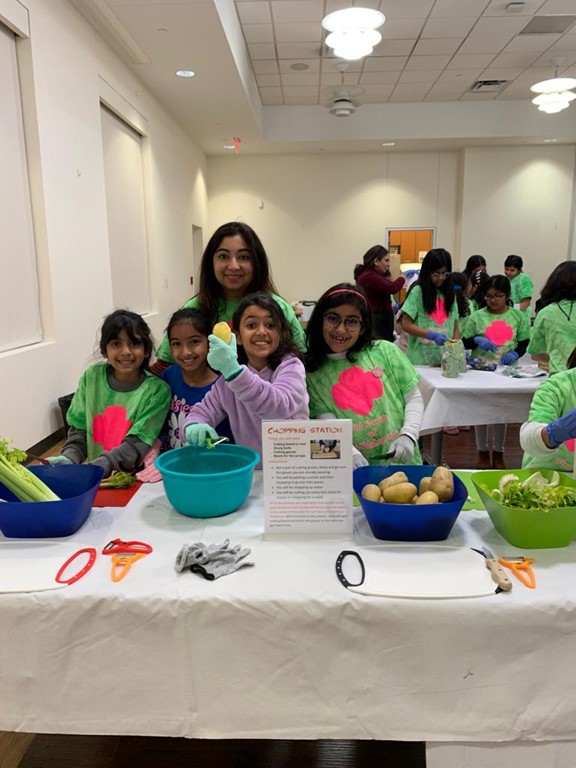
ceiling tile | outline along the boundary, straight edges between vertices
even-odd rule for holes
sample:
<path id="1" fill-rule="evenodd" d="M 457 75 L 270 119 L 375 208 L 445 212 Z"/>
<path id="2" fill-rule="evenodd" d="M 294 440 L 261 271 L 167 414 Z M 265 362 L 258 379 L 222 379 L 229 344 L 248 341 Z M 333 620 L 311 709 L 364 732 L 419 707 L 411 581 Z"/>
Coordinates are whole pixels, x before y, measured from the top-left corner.
<path id="1" fill-rule="evenodd" d="M 394 88 L 393 84 L 388 85 L 374 85 L 368 86 L 364 94 L 362 94 L 360 98 L 363 103 L 377 103 L 387 101 Z"/>
<path id="2" fill-rule="evenodd" d="M 491 0 L 484 12 L 483 16 L 508 16 L 510 15 L 506 8 L 508 4 L 508 0 L 504 2 L 501 0 Z M 544 0 L 525 0 L 525 6 L 520 14 L 517 14 L 517 16 L 529 17 L 541 8 Z M 527 17 L 525 20 L 528 21 Z"/>
<path id="3" fill-rule="evenodd" d="M 516 35 L 524 27 L 528 20 L 526 17 L 508 17 L 490 18 L 486 17 L 480 18 L 469 34 L 472 37 L 480 37 L 485 38 L 496 37 L 501 38 L 507 36 L 509 40 Z"/>
<path id="4" fill-rule="evenodd" d="M 342 80 L 341 76 L 335 73 L 333 74 L 329 73 L 320 75 L 320 87 L 332 86 L 342 84 Z M 344 80 L 344 84 L 349 85 L 359 85 L 360 72 L 356 73 L 346 73 Z"/>
<path id="5" fill-rule="evenodd" d="M 405 84 L 403 85 L 397 85 L 389 99 L 390 102 L 405 101 L 411 101 L 420 100 L 424 98 L 430 89 L 430 86 L 418 84 Z"/>
<path id="6" fill-rule="evenodd" d="M 274 44 L 256 44 L 248 44 L 249 53 L 252 60 L 271 59 L 276 59 L 276 54 Z"/>
<path id="7" fill-rule="evenodd" d="M 485 101 L 494 100 L 496 93 L 476 93 L 466 92 L 462 94 L 460 101 Z"/>
<path id="8" fill-rule="evenodd" d="M 379 30 L 384 39 L 417 39 L 419 36 L 424 23 L 424 19 L 409 19 L 405 20 L 399 19 L 393 19 L 386 22 Z"/>
<path id="9" fill-rule="evenodd" d="M 550 15 L 563 14 L 573 14 L 575 9 L 574 0 L 546 0 L 539 10 L 539 15 L 545 15 L 552 14 Z"/>
<path id="10" fill-rule="evenodd" d="M 273 28 L 271 24 L 247 24 L 243 26 L 244 37 L 247 43 L 273 43 L 274 41 Z"/>
<path id="11" fill-rule="evenodd" d="M 456 38 L 462 41 L 470 31 L 474 23 L 474 19 L 469 19 L 455 18 L 453 19 L 431 19 L 427 21 L 422 31 L 422 38 Z"/>
<path id="12" fill-rule="evenodd" d="M 275 23 L 290 23 L 313 22 L 320 24 L 324 14 L 324 5 L 322 0 L 278 0 L 270 3 L 273 17 Z"/>
<path id="13" fill-rule="evenodd" d="M 272 19 L 268 2 L 257 2 L 249 1 L 247 2 L 240 2 L 236 5 L 240 21 L 243 24 L 248 24 L 271 23 Z"/>
<path id="14" fill-rule="evenodd" d="M 279 70 L 278 69 L 278 64 L 276 60 L 258 60 L 252 62 L 252 66 L 255 74 L 277 74 Z"/>
<path id="15" fill-rule="evenodd" d="M 461 84 L 453 83 L 436 83 L 430 90 L 426 97 L 427 101 L 430 97 L 435 97 L 435 100 L 450 100 L 459 97 L 466 89 Z"/>
<path id="16" fill-rule="evenodd" d="M 272 87 L 274 86 L 279 87 L 281 84 L 280 75 L 276 74 L 260 74 L 256 76 L 256 80 L 259 87 Z"/>
<path id="17" fill-rule="evenodd" d="M 507 86 L 498 97 L 514 98 L 520 96 L 526 99 L 534 98 L 535 94 L 530 91 L 530 85 L 527 83 L 522 83 L 514 82 Z"/>
<path id="18" fill-rule="evenodd" d="M 381 4 L 380 10 L 385 14 L 387 20 L 402 19 L 426 19 L 434 3 L 434 0 L 400 0 L 384 0 Z"/>
<path id="19" fill-rule="evenodd" d="M 295 105 L 297 104 L 304 105 L 318 104 L 318 88 L 314 87 L 290 87 L 288 88 L 284 88 L 284 103 L 288 105 L 290 104 Z"/>
<path id="20" fill-rule="evenodd" d="M 431 14 L 433 18 L 437 17 L 450 18 L 459 17 L 461 18 L 466 17 L 477 18 L 488 4 L 488 0 L 437 0 Z"/>
<path id="21" fill-rule="evenodd" d="M 323 58 L 321 69 L 323 74 L 328 73 L 340 73 L 340 60 L 335 58 Z M 347 62 L 346 74 L 351 73 L 360 72 L 362 69 L 364 64 L 364 60 L 353 61 Z"/>
<path id="22" fill-rule="evenodd" d="M 279 59 L 315 59 L 319 56 L 320 48 L 320 43 L 279 43 L 276 47 Z"/>
<path id="23" fill-rule="evenodd" d="M 561 55 L 562 51 L 576 51 L 576 35 L 570 35 L 566 34 L 556 43 L 551 46 L 550 50 L 556 52 L 556 55 Z"/>
<path id="24" fill-rule="evenodd" d="M 490 53 L 482 54 L 462 54 L 458 53 L 453 57 L 448 66 L 449 69 L 474 69 L 487 67 L 494 60 L 494 54 Z"/>
<path id="25" fill-rule="evenodd" d="M 417 55 L 450 54 L 455 53 L 458 49 L 462 42 L 462 38 L 446 39 L 421 39 L 417 43 L 413 53 Z"/>
<path id="26" fill-rule="evenodd" d="M 493 79 L 513 81 L 524 71 L 523 68 L 512 68 L 496 67 L 490 66 L 483 71 L 481 75 L 481 79 Z"/>
<path id="27" fill-rule="evenodd" d="M 416 43 L 416 39 L 394 40 L 388 40 L 384 39 L 376 46 L 375 46 L 373 55 L 380 56 L 409 56 L 413 48 Z"/>
<path id="28" fill-rule="evenodd" d="M 279 88 L 273 88 L 263 87 L 259 89 L 260 95 L 263 105 L 281 105 L 284 103 L 283 99 L 282 90 Z"/>
<path id="29" fill-rule="evenodd" d="M 389 72 L 366 72 L 361 75 L 359 85 L 396 83 L 398 80 L 401 73 L 398 71 L 391 71 Z"/>
<path id="30" fill-rule="evenodd" d="M 554 66 L 557 64 L 563 68 L 573 65 L 576 61 L 576 51 L 555 51 L 549 50 L 538 58 L 534 60 L 534 66 L 542 67 L 545 66 Z M 561 65 L 557 60 L 561 58 Z"/>
<path id="31" fill-rule="evenodd" d="M 419 83 L 431 85 L 435 82 L 443 70 L 406 70 L 401 75 L 399 79 L 399 83 Z"/>
<path id="32" fill-rule="evenodd" d="M 538 53 L 532 52 L 524 52 L 522 53 L 502 53 L 496 56 L 493 60 L 491 66 L 496 67 L 526 67 L 531 65 L 538 57 Z"/>
<path id="33" fill-rule="evenodd" d="M 442 69 L 447 65 L 451 58 L 451 55 L 432 55 L 428 56 L 411 56 L 406 65 L 406 69 L 413 69 L 417 70 L 428 69 Z"/>
<path id="34" fill-rule="evenodd" d="M 437 82 L 440 83 L 452 83 L 459 84 L 464 88 L 468 87 L 476 80 L 480 77 L 482 70 L 477 69 L 455 70 L 446 69 L 440 76 Z"/>
<path id="35" fill-rule="evenodd" d="M 306 23 L 297 23 L 275 24 L 275 32 L 277 43 L 294 43 L 317 42 L 320 47 L 322 35 L 322 29 L 320 24 L 308 22 Z"/>
<path id="36" fill-rule="evenodd" d="M 548 48 L 560 39 L 563 36 L 559 34 L 535 34 L 531 35 L 520 35 L 513 38 L 503 51 L 505 53 L 513 53 L 530 51 L 541 52 Z"/>
<path id="37" fill-rule="evenodd" d="M 531 84 L 552 78 L 554 75 L 554 67 L 539 67 L 537 68 L 529 68 L 525 70 L 515 79 L 515 83 L 527 83 Z"/>
<path id="38" fill-rule="evenodd" d="M 459 49 L 459 53 L 466 54 L 489 53 L 497 54 L 509 43 L 509 37 L 497 37 L 495 36 L 490 38 L 472 37 L 468 37 Z"/>
<path id="39" fill-rule="evenodd" d="M 407 61 L 407 57 L 368 57 L 365 61 L 364 68 L 364 72 L 377 71 L 401 71 L 404 67 Z"/>
<path id="40" fill-rule="evenodd" d="M 321 61 L 319 57 L 318 59 L 305 61 L 298 59 L 294 60 L 290 59 L 279 61 L 279 69 L 281 73 L 303 74 L 319 73 L 321 68 Z M 305 70 L 291 69 L 291 65 L 298 65 L 301 64 L 305 64 L 309 67 Z"/>
<path id="41" fill-rule="evenodd" d="M 304 73 L 282 74 L 282 85 L 291 87 L 308 86 L 319 86 L 320 82 L 320 76 L 319 72 L 310 74 Z"/>

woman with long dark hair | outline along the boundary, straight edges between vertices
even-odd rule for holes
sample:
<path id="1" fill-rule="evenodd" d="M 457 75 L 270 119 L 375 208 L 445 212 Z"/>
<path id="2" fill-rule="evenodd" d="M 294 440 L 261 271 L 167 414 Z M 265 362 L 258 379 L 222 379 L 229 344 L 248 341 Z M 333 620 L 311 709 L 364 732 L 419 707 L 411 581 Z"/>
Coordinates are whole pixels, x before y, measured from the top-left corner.
<path id="1" fill-rule="evenodd" d="M 390 342 L 394 341 L 394 322 L 391 297 L 403 288 L 405 281 L 404 276 L 400 276 L 395 280 L 391 280 L 390 265 L 390 256 L 388 251 L 383 245 L 374 245 L 363 255 L 363 264 L 357 264 L 354 270 L 354 278 L 358 286 L 362 288 L 368 300 L 373 316 L 375 335 Z"/>

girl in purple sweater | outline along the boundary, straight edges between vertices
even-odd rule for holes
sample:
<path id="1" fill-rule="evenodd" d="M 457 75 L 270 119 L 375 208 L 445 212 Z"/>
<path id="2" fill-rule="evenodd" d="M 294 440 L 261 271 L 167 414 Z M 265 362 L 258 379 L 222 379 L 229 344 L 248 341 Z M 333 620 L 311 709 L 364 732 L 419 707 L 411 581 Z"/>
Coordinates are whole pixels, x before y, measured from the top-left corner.
<path id="1" fill-rule="evenodd" d="M 309 418 L 308 397 L 305 379 L 305 370 L 293 338 L 291 328 L 278 304 L 269 293 L 252 293 L 243 299 L 234 313 L 232 323 L 234 332 L 230 345 L 212 333 L 209 337 L 208 365 L 222 375 L 200 403 L 194 405 L 184 423 L 184 433 L 188 445 L 203 446 L 207 437 L 218 439 L 214 427 L 228 416 L 235 442 L 252 448 L 262 454 L 261 423 L 263 419 L 280 420 L 305 419 Z"/>

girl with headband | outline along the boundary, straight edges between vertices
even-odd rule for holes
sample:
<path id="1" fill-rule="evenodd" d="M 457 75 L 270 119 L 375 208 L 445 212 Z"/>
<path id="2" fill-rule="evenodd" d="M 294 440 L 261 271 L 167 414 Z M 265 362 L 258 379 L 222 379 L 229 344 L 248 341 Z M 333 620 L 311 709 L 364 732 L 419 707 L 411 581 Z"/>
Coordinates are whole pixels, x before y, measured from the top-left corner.
<path id="1" fill-rule="evenodd" d="M 349 418 L 353 421 L 354 467 L 369 463 L 422 464 L 417 443 L 423 414 L 423 402 L 417 386 L 418 374 L 403 352 L 396 345 L 384 340 L 374 340 L 372 330 L 372 315 L 364 293 L 349 283 L 341 283 L 327 290 L 316 304 L 307 326 L 307 354 L 305 359 L 311 418 Z"/>

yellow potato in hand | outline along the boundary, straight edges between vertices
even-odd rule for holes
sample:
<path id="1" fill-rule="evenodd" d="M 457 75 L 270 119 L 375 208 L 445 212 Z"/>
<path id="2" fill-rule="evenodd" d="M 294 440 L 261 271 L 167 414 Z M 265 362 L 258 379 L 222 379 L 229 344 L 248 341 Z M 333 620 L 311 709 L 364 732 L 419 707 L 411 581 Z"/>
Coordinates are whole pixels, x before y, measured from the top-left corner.
<path id="1" fill-rule="evenodd" d="M 230 327 L 227 322 L 222 321 L 215 324 L 213 328 L 212 333 L 222 339 L 225 343 L 230 344 L 232 337 L 232 332 Z"/>

